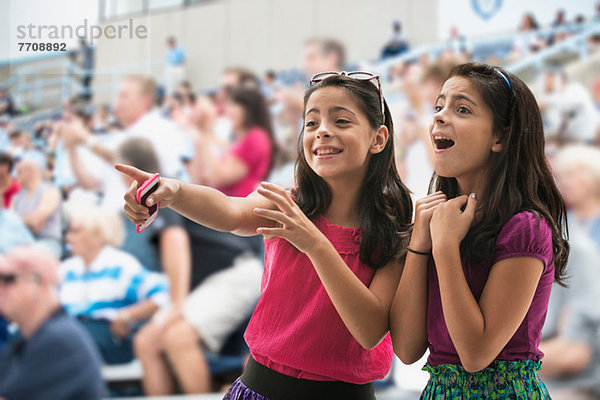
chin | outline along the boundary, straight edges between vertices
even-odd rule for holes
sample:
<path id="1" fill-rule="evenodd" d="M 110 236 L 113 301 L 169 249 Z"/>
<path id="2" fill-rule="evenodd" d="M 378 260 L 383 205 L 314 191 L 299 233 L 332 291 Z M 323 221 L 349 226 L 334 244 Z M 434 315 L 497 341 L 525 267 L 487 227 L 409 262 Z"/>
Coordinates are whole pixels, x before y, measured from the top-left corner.
<path id="1" fill-rule="evenodd" d="M 446 168 L 438 166 L 433 169 L 438 176 L 446 178 L 454 178 L 458 176 L 458 175 L 457 171 L 453 170 L 453 168 Z"/>

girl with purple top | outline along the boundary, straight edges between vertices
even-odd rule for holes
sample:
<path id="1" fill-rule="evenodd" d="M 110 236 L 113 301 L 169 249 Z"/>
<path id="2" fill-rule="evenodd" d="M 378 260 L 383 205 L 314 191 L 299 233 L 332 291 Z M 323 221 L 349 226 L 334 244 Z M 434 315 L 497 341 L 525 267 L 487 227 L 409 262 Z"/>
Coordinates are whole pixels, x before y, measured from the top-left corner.
<path id="1" fill-rule="evenodd" d="M 468 63 L 455 67 L 444 84 L 435 106 L 435 113 L 430 132 L 434 148 L 435 172 L 430 185 L 430 195 L 417 202 L 414 226 L 403 273 L 391 310 L 391 332 L 395 352 L 404 363 L 415 363 L 429 347 L 429 358 L 424 369 L 432 375 L 420 399 L 549 399 L 548 391 L 538 375 L 543 354 L 538 348 L 553 280 L 562 283 L 569 250 L 567 241 L 565 207 L 544 156 L 544 136 L 540 114 L 533 95 L 521 80 L 501 69 L 483 64 Z"/>

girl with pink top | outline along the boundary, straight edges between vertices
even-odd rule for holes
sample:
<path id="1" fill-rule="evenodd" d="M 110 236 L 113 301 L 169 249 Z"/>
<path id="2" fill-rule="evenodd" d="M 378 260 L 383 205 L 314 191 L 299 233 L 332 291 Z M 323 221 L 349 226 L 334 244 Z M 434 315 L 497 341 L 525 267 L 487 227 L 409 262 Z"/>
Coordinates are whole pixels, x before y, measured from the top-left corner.
<path id="1" fill-rule="evenodd" d="M 420 399 L 549 399 L 548 391 L 538 375 L 543 355 L 539 346 L 553 280 L 563 282 L 569 249 L 565 236 L 566 228 L 565 206 L 555 184 L 544 154 L 544 136 L 541 118 L 534 96 L 521 80 L 501 69 L 483 64 L 463 64 L 454 68 L 443 86 L 435 105 L 435 113 L 430 133 L 434 149 L 434 173 L 429 196 L 417 201 L 415 220 L 402 277 L 391 310 L 391 333 L 396 354 L 406 363 L 415 363 L 429 347 L 429 358 L 424 369 L 432 375 Z"/>
<path id="2" fill-rule="evenodd" d="M 198 119 L 198 125 L 191 128 L 190 132 L 194 142 L 197 155 L 192 161 L 190 173 L 195 183 L 215 187 L 228 196 L 245 197 L 255 190 L 259 185 L 269 174 L 273 165 L 276 149 L 268 106 L 264 97 L 258 89 L 243 87 L 234 87 L 227 90 L 227 99 L 225 105 L 226 114 L 231 123 L 234 136 L 234 141 L 227 147 L 222 156 L 216 156 L 215 150 L 228 145 L 219 141 L 211 131 L 215 116 L 216 110 L 210 100 L 201 97 L 197 102 L 195 111 Z"/>
<path id="3" fill-rule="evenodd" d="M 296 188 L 291 193 L 275 185 L 264 183 L 246 198 L 229 197 L 214 189 L 166 179 L 149 199 L 148 205 L 160 200 L 160 207 L 170 207 L 185 216 L 211 228 L 246 235 L 263 234 L 265 238 L 265 265 L 260 298 L 245 334 L 252 355 L 243 374 L 229 389 L 225 399 L 374 399 L 373 381 L 384 377 L 391 367 L 393 352 L 389 333 L 389 313 L 394 293 L 400 279 L 403 248 L 411 220 L 412 206 L 408 191 L 399 179 L 394 162 L 393 129 L 390 113 L 381 93 L 379 78 L 371 73 L 342 73 L 318 73 L 312 79 L 304 99 L 304 125 L 299 142 L 299 155 L 296 167 Z M 151 175 L 129 166 L 117 165 L 118 170 L 131 176 L 137 181 L 125 195 L 127 216 L 135 223 L 142 223 L 148 216 L 147 208 L 135 202 L 136 187 Z"/>

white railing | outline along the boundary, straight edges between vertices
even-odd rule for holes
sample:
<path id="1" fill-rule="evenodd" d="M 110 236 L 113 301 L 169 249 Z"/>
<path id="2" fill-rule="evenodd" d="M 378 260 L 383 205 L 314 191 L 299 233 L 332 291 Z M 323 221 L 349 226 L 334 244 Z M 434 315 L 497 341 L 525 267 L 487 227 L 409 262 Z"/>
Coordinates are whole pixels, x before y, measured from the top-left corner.
<path id="1" fill-rule="evenodd" d="M 508 55 L 513 48 L 515 42 L 519 40 L 525 44 L 532 34 L 547 40 L 555 35 L 567 32 L 573 35 L 536 53 L 526 56 L 517 62 L 507 65 L 507 69 L 514 73 L 529 67 L 541 68 L 548 59 L 557 54 L 566 51 L 574 51 L 581 60 L 586 58 L 588 53 L 587 41 L 590 37 L 600 34 L 600 22 L 593 22 L 588 24 L 572 25 L 547 29 L 534 32 L 516 33 L 487 39 L 471 40 L 467 39 L 469 48 L 473 55 L 473 61 L 483 61 L 491 55 L 496 55 L 501 59 Z M 422 45 L 403 54 L 383 60 L 377 63 L 374 68 L 387 78 L 390 67 L 395 65 L 416 60 L 421 56 L 426 54 L 433 58 L 439 56 L 447 47 L 446 41 L 442 43 Z"/>
<path id="2" fill-rule="evenodd" d="M 82 81 L 87 72 L 67 57 L 49 60 L 30 59 L 28 64 L 13 68 L 10 77 L 1 85 L 10 87 L 11 92 L 17 104 L 27 104 L 33 106 L 38 106 L 46 104 L 60 104 L 70 98 L 84 94 L 84 89 Z M 108 83 L 95 83 L 90 89 L 92 94 L 103 93 L 115 94 L 117 90 L 119 81 L 123 75 L 151 69 L 160 68 L 165 64 L 161 59 L 148 62 L 135 63 L 110 67 L 99 68 L 91 71 L 95 77 L 105 76 L 109 77 Z"/>

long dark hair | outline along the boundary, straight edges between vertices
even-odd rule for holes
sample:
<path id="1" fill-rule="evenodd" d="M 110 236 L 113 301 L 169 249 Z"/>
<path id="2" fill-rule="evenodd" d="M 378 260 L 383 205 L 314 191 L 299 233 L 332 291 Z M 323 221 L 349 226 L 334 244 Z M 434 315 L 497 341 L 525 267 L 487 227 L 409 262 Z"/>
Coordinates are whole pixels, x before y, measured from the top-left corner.
<path id="1" fill-rule="evenodd" d="M 475 262 L 492 262 L 496 239 L 503 225 L 515 214 L 522 211 L 531 211 L 545 218 L 552 230 L 553 247 L 555 271 L 555 280 L 562 285 L 569 252 L 568 236 L 565 205 L 554 180 L 544 153 L 545 142 L 541 116 L 535 97 L 527 86 L 517 77 L 498 67 L 475 63 L 468 63 L 453 67 L 447 79 L 457 76 L 469 79 L 479 92 L 493 114 L 493 130 L 502 146 L 501 152 L 492 152 L 490 156 L 488 182 L 478 207 L 481 211 L 481 219 L 468 233 L 461 244 L 461 253 L 468 260 Z M 459 195 L 456 178 L 442 177 L 434 173 L 430 184 L 429 193 L 440 190 L 450 199 Z M 501 74 L 511 82 L 509 86 Z"/>
<path id="2" fill-rule="evenodd" d="M 393 128 L 392 117 L 385 102 L 385 125 L 389 131 L 389 138 L 383 151 L 372 155 L 362 185 L 358 202 L 358 210 L 360 218 L 361 238 L 359 253 L 361 262 L 376 269 L 386 265 L 392 258 L 401 258 L 405 252 L 404 246 L 410 230 L 412 214 L 412 203 L 409 192 L 400 179 L 396 169 L 394 157 Z M 299 154 L 295 169 L 296 186 L 295 200 L 303 212 L 310 218 L 317 217 L 330 206 L 332 195 L 327 183 L 311 169 L 306 160 L 303 147 L 304 128 L 299 139 Z M 372 129 L 378 129 L 382 124 L 383 119 L 379 91 L 372 83 L 342 76 L 332 76 L 318 83 L 307 90 L 304 99 L 304 109 L 312 93 L 324 87 L 338 87 L 346 91 L 356 102 L 361 110 L 366 116 Z"/>
<path id="3" fill-rule="evenodd" d="M 244 127 L 247 131 L 253 128 L 259 128 L 265 131 L 268 135 L 271 147 L 271 158 L 269 161 L 269 167 L 263 179 L 268 176 L 272 169 L 277 150 L 271 119 L 266 100 L 260 90 L 254 87 L 238 86 L 228 90 L 228 98 L 233 102 L 241 106 L 244 110 Z"/>

